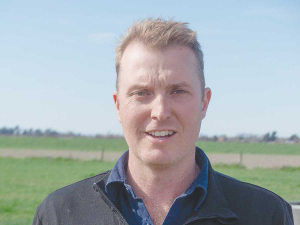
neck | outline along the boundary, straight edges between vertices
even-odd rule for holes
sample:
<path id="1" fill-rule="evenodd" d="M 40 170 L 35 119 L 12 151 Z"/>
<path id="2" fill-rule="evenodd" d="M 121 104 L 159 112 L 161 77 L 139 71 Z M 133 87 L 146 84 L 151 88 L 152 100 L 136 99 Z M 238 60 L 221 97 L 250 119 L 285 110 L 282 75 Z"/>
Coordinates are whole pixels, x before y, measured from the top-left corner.
<path id="1" fill-rule="evenodd" d="M 200 171 L 199 167 L 196 163 L 195 154 L 192 155 L 183 162 L 179 163 L 175 165 L 163 166 L 153 166 L 144 164 L 132 154 L 131 155 L 129 151 L 129 156 L 127 172 L 127 176 L 128 182 L 132 187 L 136 195 L 141 198 L 145 201 L 149 198 L 155 199 L 156 198 L 160 200 L 165 199 L 165 200 L 169 199 L 172 203 L 176 197 L 184 193 L 194 180 L 197 176 Z"/>
<path id="2" fill-rule="evenodd" d="M 128 182 L 132 187 L 137 197 L 142 198 L 153 221 L 163 221 L 172 204 L 176 198 L 186 191 L 197 176 L 200 171 L 199 167 L 196 163 L 194 154 L 184 162 L 178 163 L 176 165 L 162 166 L 153 166 L 144 164 L 132 154 L 129 153 L 128 167 L 126 173 Z"/>

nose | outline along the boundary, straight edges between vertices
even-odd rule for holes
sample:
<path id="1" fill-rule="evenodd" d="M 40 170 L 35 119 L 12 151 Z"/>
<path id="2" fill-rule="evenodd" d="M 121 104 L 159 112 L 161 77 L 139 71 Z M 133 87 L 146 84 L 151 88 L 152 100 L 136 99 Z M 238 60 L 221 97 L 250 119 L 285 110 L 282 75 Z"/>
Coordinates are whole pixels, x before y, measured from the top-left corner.
<path id="1" fill-rule="evenodd" d="M 151 117 L 153 120 L 162 121 L 163 121 L 171 117 L 171 112 L 170 108 L 169 103 L 166 98 L 165 98 L 162 96 L 157 96 L 152 103 Z"/>

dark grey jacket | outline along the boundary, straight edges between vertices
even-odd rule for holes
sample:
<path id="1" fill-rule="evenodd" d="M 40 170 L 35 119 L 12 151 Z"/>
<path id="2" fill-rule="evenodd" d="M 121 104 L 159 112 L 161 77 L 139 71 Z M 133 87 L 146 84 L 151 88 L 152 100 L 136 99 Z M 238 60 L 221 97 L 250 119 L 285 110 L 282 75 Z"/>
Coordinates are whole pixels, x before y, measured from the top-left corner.
<path id="1" fill-rule="evenodd" d="M 206 198 L 197 212 L 192 211 L 188 216 L 185 223 L 191 225 L 195 224 L 208 225 L 234 224 L 245 225 L 294 225 L 291 206 L 279 196 L 267 190 L 257 186 L 239 181 L 214 171 L 209 163 L 208 182 L 208 190 Z M 109 175 L 110 170 L 101 174 L 91 177 L 55 191 L 48 196 L 37 208 L 33 223 L 33 225 L 101 225 L 128 224 L 117 209 L 105 195 L 105 184 Z"/>

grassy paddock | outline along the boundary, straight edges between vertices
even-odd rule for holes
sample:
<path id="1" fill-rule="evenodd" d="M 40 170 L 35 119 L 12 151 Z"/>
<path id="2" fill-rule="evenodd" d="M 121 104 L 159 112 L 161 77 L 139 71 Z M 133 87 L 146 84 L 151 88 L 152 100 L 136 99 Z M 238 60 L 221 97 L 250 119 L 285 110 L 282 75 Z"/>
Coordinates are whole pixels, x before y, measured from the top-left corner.
<path id="1" fill-rule="evenodd" d="M 15 224 L 31 224 L 35 209 L 49 193 L 59 188 L 109 169 L 113 168 L 113 163 L 108 162 L 90 161 L 81 161 L 65 159 L 30 158 L 24 159 L 0 158 L 0 224 L 14 225 Z M 248 170 L 240 166 L 230 166 L 218 165 L 213 167 L 218 171 L 234 177 L 243 181 L 256 184 L 271 190 L 280 195 L 287 200 L 300 200 L 300 168 L 266 169 L 258 169 Z"/>
<path id="2" fill-rule="evenodd" d="M 81 161 L 61 159 L 33 158 L 24 159 L 0 158 L 0 211 L 0 224 L 31 224 L 35 210 L 35 209 L 49 193 L 59 188 L 107 170 L 113 167 L 114 164 L 110 162 L 88 161 Z"/>
<path id="3" fill-rule="evenodd" d="M 196 145 L 203 149 L 206 153 L 238 153 L 242 152 L 248 154 L 260 154 L 293 155 L 300 155 L 300 144 L 285 144 L 263 143 L 240 143 L 220 142 L 196 142 Z"/>
<path id="4" fill-rule="evenodd" d="M 0 136 L 0 149 L 27 149 L 34 150 L 38 149 L 53 150 L 63 150 L 86 151 L 97 151 L 104 149 L 107 151 L 123 152 L 128 149 L 128 145 L 124 139 L 107 139 L 85 138 L 73 138 L 69 139 L 65 138 L 49 138 L 41 137 L 37 138 L 33 137 L 22 137 L 4 136 Z M 216 142 L 197 142 L 196 145 L 200 147 L 207 153 L 239 153 L 242 151 L 249 154 L 268 154 L 291 155 L 300 155 L 300 144 L 280 144 L 258 143 L 238 143 Z"/>
<path id="5" fill-rule="evenodd" d="M 85 138 L 61 138 L 39 137 L 30 137 L 4 136 L 0 136 L 0 148 L 13 149 L 23 149 L 38 150 L 42 149 L 47 150 L 63 150 L 86 151 L 98 151 L 102 149 L 109 151 L 117 151 L 121 152 L 127 150 L 128 146 L 125 139 L 107 139 Z"/>

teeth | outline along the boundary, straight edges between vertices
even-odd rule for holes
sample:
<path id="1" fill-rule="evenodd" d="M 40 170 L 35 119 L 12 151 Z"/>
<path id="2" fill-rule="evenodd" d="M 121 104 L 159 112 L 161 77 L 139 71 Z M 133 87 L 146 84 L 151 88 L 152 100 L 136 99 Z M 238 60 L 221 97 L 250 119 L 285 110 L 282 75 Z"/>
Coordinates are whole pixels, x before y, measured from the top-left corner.
<path id="1" fill-rule="evenodd" d="M 175 134 L 173 133 L 175 132 L 171 131 L 165 130 L 167 131 L 153 131 L 148 133 L 154 136 L 161 137 L 163 137 L 169 135 Z"/>

